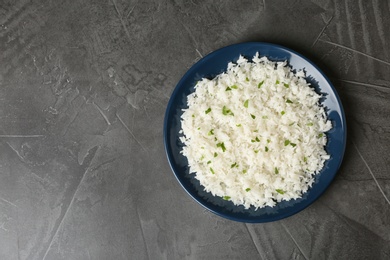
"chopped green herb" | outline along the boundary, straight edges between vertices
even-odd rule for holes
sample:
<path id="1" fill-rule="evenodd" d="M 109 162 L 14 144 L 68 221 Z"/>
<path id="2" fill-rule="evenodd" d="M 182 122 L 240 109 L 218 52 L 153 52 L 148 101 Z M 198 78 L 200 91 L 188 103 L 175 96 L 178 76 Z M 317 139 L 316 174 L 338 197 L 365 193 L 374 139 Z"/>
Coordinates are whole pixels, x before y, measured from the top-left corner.
<path id="1" fill-rule="evenodd" d="M 281 111 L 281 115 L 284 115 L 285 113 L 285 111 Z"/>
<path id="2" fill-rule="evenodd" d="M 249 82 L 249 78 L 247 77 L 246 76 L 246 81 Z"/>
<path id="3" fill-rule="evenodd" d="M 294 143 L 290 143 L 291 146 L 294 147 L 297 145 Z"/>
<path id="4" fill-rule="evenodd" d="M 289 84 L 285 83 L 284 82 L 284 86 L 287 88 L 289 88 Z"/>
<path id="5" fill-rule="evenodd" d="M 288 125 L 291 126 L 295 124 L 295 122 L 293 122 Z"/>
<path id="6" fill-rule="evenodd" d="M 288 103 L 292 104 L 293 102 L 291 100 L 287 99 L 286 102 L 287 103 Z"/>
<path id="7" fill-rule="evenodd" d="M 247 170 L 245 168 L 242 172 L 243 174 L 247 173 Z"/>
<path id="8" fill-rule="evenodd" d="M 277 192 L 280 194 L 284 194 L 285 192 L 281 189 L 276 189 L 276 193 Z"/>
<path id="9" fill-rule="evenodd" d="M 235 163 L 231 165 L 231 168 L 238 167 L 238 165 L 235 161 Z"/>
<path id="10" fill-rule="evenodd" d="M 235 125 L 238 127 L 239 127 L 243 126 L 240 124 Z"/>
<path id="11" fill-rule="evenodd" d="M 258 130 L 254 130 L 253 132 L 258 133 Z"/>
<path id="12" fill-rule="evenodd" d="M 237 85 L 232 85 L 231 88 L 234 89 L 238 89 Z"/>
<path id="13" fill-rule="evenodd" d="M 214 169 L 210 167 L 210 170 L 212 174 L 215 174 L 214 170 L 212 170 Z"/>
<path id="14" fill-rule="evenodd" d="M 219 154 L 215 152 L 214 155 L 214 157 L 217 157 L 218 155 Z"/>
<path id="15" fill-rule="evenodd" d="M 272 141 L 269 139 L 267 139 L 267 143 L 270 143 Z"/>
<path id="16" fill-rule="evenodd" d="M 257 117 L 255 115 L 251 114 L 252 119 L 255 119 Z"/>
<path id="17" fill-rule="evenodd" d="M 261 81 L 258 85 L 258 88 L 261 88 L 262 84 L 263 86 L 264 81 L 265 80 Z"/>
<path id="18" fill-rule="evenodd" d="M 266 145 L 265 147 L 265 152 L 268 152 L 269 150 L 269 149 Z"/>
<path id="19" fill-rule="evenodd" d="M 276 80 L 275 84 L 279 84 L 280 83 L 279 80 Z"/>
<path id="20" fill-rule="evenodd" d="M 208 164 L 212 163 L 211 162 L 210 159 L 207 163 Z"/>
<path id="21" fill-rule="evenodd" d="M 318 136 L 318 138 L 322 138 L 323 137 L 323 133 L 320 133 Z"/>
<path id="22" fill-rule="evenodd" d="M 307 157 L 304 157 L 303 160 L 305 162 L 307 162 Z"/>
<path id="23" fill-rule="evenodd" d="M 232 88 L 228 87 L 224 90 L 227 91 L 231 91 L 231 89 Z"/>
<path id="24" fill-rule="evenodd" d="M 260 150 L 255 150 L 253 151 L 257 154 L 259 151 Z"/>
<path id="25" fill-rule="evenodd" d="M 218 142 L 217 147 L 220 147 L 224 153 L 226 150 L 224 143 L 222 142 L 223 143 L 219 143 Z"/>
<path id="26" fill-rule="evenodd" d="M 246 188 L 245 191 L 248 192 L 251 190 L 250 188 Z"/>
<path id="27" fill-rule="evenodd" d="M 256 142 L 260 142 L 260 140 L 257 136 L 256 138 L 251 140 L 251 142 L 254 142 L 252 143 Z"/>
<path id="28" fill-rule="evenodd" d="M 279 174 L 279 171 L 277 167 L 274 168 L 275 174 Z"/>
<path id="29" fill-rule="evenodd" d="M 244 107 L 247 108 L 248 108 L 249 100 L 249 99 L 244 102 Z"/>
<path id="30" fill-rule="evenodd" d="M 197 130 L 200 130 L 202 128 L 198 127 Z"/>
<path id="31" fill-rule="evenodd" d="M 211 108 L 208 108 L 205 112 L 205 114 L 207 114 L 211 112 Z"/>
<path id="32" fill-rule="evenodd" d="M 208 134 L 210 137 L 210 135 L 214 135 L 214 129 L 211 129 Z"/>
<path id="33" fill-rule="evenodd" d="M 204 155 L 202 155 L 200 159 L 201 160 L 205 159 L 204 158 Z"/>
<path id="34" fill-rule="evenodd" d="M 225 200 L 228 200 L 232 197 L 228 196 L 223 196 L 224 201 Z"/>
<path id="35" fill-rule="evenodd" d="M 262 119 L 268 119 L 268 116 L 262 116 Z"/>
<path id="36" fill-rule="evenodd" d="M 311 126 L 315 125 L 311 122 L 307 124 L 307 126 Z"/>
<path id="37" fill-rule="evenodd" d="M 290 144 L 290 141 L 289 140 L 285 140 L 284 142 L 284 146 L 286 146 Z"/>
<path id="38" fill-rule="evenodd" d="M 225 106 L 224 106 L 222 110 L 223 115 L 229 115 L 234 116 L 234 113 L 229 109 Z"/>
<path id="39" fill-rule="evenodd" d="M 195 116 L 193 113 L 192 115 L 193 119 Z"/>

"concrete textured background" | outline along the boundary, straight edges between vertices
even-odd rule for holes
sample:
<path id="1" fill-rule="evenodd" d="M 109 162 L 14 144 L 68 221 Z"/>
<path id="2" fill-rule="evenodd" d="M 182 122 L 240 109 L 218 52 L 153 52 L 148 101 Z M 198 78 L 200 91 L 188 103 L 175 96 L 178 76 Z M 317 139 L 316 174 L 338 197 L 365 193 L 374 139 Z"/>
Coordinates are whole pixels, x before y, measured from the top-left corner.
<path id="1" fill-rule="evenodd" d="M 390 33 L 390 2 L 385 0 L 244 1 L 217 1 L 57 0 L 0 0 L 0 259 L 315 259 L 390 259 Z M 281 221 L 264 224 L 244 224 L 223 219 L 205 210 L 189 197 L 175 179 L 166 160 L 162 137 L 164 112 L 171 93 L 184 72 L 203 56 L 223 46 L 246 41 L 261 41 L 280 44 L 298 51 L 316 63 L 330 78 L 339 93 L 346 111 L 348 126 L 348 144 L 344 162 L 336 178 L 324 195 L 304 211 Z"/>

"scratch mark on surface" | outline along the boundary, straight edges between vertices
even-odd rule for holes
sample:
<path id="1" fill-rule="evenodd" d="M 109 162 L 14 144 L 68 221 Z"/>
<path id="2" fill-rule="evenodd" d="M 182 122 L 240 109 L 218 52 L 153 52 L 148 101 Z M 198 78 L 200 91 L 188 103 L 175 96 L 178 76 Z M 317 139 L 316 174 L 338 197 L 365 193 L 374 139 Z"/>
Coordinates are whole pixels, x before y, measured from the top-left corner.
<path id="1" fill-rule="evenodd" d="M 147 110 L 147 107 L 143 107 L 146 115 L 149 120 L 151 120 L 151 118 Z"/>
<path id="2" fill-rule="evenodd" d="M 151 100 L 153 101 L 151 102 L 153 102 L 158 105 L 162 107 L 165 107 L 167 105 L 163 103 L 159 100 L 160 99 L 155 98 Z M 169 96 L 168 99 L 170 99 Z"/>
<path id="3" fill-rule="evenodd" d="M 6 142 L 9 147 L 15 152 L 20 159 L 21 161 L 26 163 L 26 160 L 24 158 L 17 149 L 13 147 L 10 143 Z"/>
<path id="4" fill-rule="evenodd" d="M 370 177 L 365 178 L 357 179 L 342 177 L 339 177 L 340 181 L 353 182 L 357 183 L 360 182 L 365 182 L 372 181 L 372 177 L 368 176 Z M 390 180 L 390 178 L 384 177 L 377 177 L 376 176 L 377 180 L 382 180 L 386 181 Z"/>
<path id="5" fill-rule="evenodd" d="M 8 135 L 0 135 L 0 138 L 36 138 L 43 137 L 46 135 L 16 135 L 8 134 L 10 135 L 6 134 Z"/>
<path id="6" fill-rule="evenodd" d="M 373 3 L 374 15 L 376 23 L 376 29 L 377 27 L 379 37 L 381 40 L 382 45 L 384 53 L 385 53 L 386 57 L 388 57 L 388 49 L 386 46 L 386 40 L 385 35 L 388 33 L 385 33 L 384 24 L 380 7 L 379 8 L 380 3 L 378 0 L 374 0 Z"/>
<path id="7" fill-rule="evenodd" d="M 135 7 L 135 4 L 129 11 L 126 16 L 126 20 L 128 18 L 133 11 Z"/>
<path id="8" fill-rule="evenodd" d="M 198 6 L 193 0 L 191 0 L 191 2 L 193 5 Z"/>
<path id="9" fill-rule="evenodd" d="M 117 13 L 120 21 L 124 30 L 126 35 L 130 42 L 132 41 L 129 30 L 128 29 L 122 16 L 115 1 L 116 0 L 111 0 L 111 2 L 112 2 Z"/>
<path id="10" fill-rule="evenodd" d="M 31 172 L 31 174 L 39 180 L 43 182 L 45 181 L 44 178 L 41 177 L 36 174 L 37 173 Z"/>
<path id="11" fill-rule="evenodd" d="M 135 123 L 134 125 L 135 121 L 135 113 L 132 113 L 132 119 L 131 130 L 134 130 L 134 127 Z"/>
<path id="12" fill-rule="evenodd" d="M 81 179 L 78 184 L 67 208 L 64 214 L 61 219 L 59 224 L 56 229 L 54 234 L 51 238 L 50 242 L 42 259 L 45 260 L 55 239 L 57 236 L 59 231 L 62 226 L 64 221 L 73 205 L 76 195 L 81 185 L 84 181 L 86 174 L 89 170 L 90 166 L 90 163 L 89 165 L 85 170 Z M 93 154 L 91 157 L 91 163 L 95 156 L 98 149 L 95 149 Z"/>
<path id="13" fill-rule="evenodd" d="M 369 27 L 369 23 L 371 23 L 371 21 L 367 21 L 367 17 L 366 10 L 368 8 L 364 8 L 363 4 L 364 3 L 360 0 L 358 1 L 358 5 L 360 13 L 360 17 L 361 25 L 363 29 L 362 31 L 363 35 L 363 40 L 366 50 L 366 52 L 371 53 L 372 53 L 372 46 L 370 38 L 370 33 L 371 31 Z M 370 69 L 374 69 L 372 67 L 372 64 L 368 64 Z"/>
<path id="14" fill-rule="evenodd" d="M 340 1 L 333 1 L 334 3 L 334 7 L 333 7 L 335 11 L 336 20 L 337 21 L 343 18 L 340 17 L 344 17 L 344 14 L 341 14 L 341 11 L 342 7 L 338 6 L 339 2 Z M 342 38 L 343 32 L 341 27 L 341 23 L 337 23 L 336 21 L 335 25 L 336 25 L 336 30 L 338 38 L 338 43 L 339 41 L 342 45 L 343 43 L 343 36 Z"/>
<path id="15" fill-rule="evenodd" d="M 1 229 L 7 232 L 9 230 L 5 228 L 5 226 L 6 222 L 2 222 L 0 225 L 0 229 Z"/>
<path id="16" fill-rule="evenodd" d="M 125 156 L 123 155 L 121 156 L 115 157 L 102 162 L 102 163 L 99 164 L 95 166 L 90 168 L 91 173 L 92 171 L 96 171 L 97 170 L 103 166 L 115 161 L 120 158 Z"/>
<path id="17" fill-rule="evenodd" d="M 345 15 L 347 23 L 347 30 L 350 42 L 350 46 L 354 49 L 356 49 L 356 45 L 355 34 L 356 29 L 354 28 L 353 27 L 354 23 L 353 22 L 352 14 L 350 10 L 352 10 L 352 5 L 351 7 L 349 1 L 345 1 L 344 4 Z M 361 70 L 359 65 L 360 63 L 359 58 L 361 57 L 354 57 L 356 61 L 355 63 L 354 61 L 354 67 L 357 74 L 361 74 L 360 73 Z"/>
<path id="18" fill-rule="evenodd" d="M 189 28 L 185 25 L 184 24 L 182 21 L 179 21 L 184 28 L 187 32 L 191 39 L 194 44 L 195 48 L 199 47 L 198 46 L 198 43 L 191 30 L 189 30 Z"/>
<path id="19" fill-rule="evenodd" d="M 352 140 L 352 143 L 354 146 L 357 152 L 365 165 L 375 182 L 380 191 L 387 202 L 390 206 L 390 202 L 383 190 L 373 173 L 368 164 L 358 149 L 355 143 Z"/>
<path id="20" fill-rule="evenodd" d="M 319 41 L 342 48 L 359 54 L 372 59 L 385 64 L 388 65 L 390 65 L 390 62 L 385 61 L 378 58 L 372 56 L 363 52 L 356 50 L 340 44 L 335 43 L 330 41 L 324 40 L 319 39 L 318 41 Z"/>
<path id="21" fill-rule="evenodd" d="M 295 239 L 292 235 L 287 227 L 282 223 L 281 224 L 282 226 L 290 237 L 294 243 L 297 247 L 300 252 L 306 260 L 308 260 L 309 259 L 304 252 Z"/>
<path id="22" fill-rule="evenodd" d="M 352 84 L 359 85 L 367 87 L 371 87 L 380 89 L 385 90 L 390 90 L 390 87 L 382 86 L 383 85 L 378 85 L 367 83 L 355 81 L 347 80 L 343 79 L 331 78 L 331 80 L 339 81 L 340 82 Z"/>
<path id="23" fill-rule="evenodd" d="M 246 229 L 251 239 L 251 240 L 253 243 L 260 257 L 263 259 L 260 249 L 256 243 L 255 242 L 255 235 L 253 235 L 251 231 L 249 229 L 248 224 L 245 223 L 244 226 Z"/>
<path id="24" fill-rule="evenodd" d="M 83 108 L 86 103 L 83 103 L 79 108 L 74 116 L 69 123 L 65 128 L 63 132 L 62 136 L 65 136 L 68 131 L 70 127 L 76 119 L 77 118 L 79 114 L 81 109 Z"/>
<path id="25" fill-rule="evenodd" d="M 63 132 L 62 136 L 65 136 L 73 122 L 74 122 L 79 114 L 80 111 L 77 111 L 76 115 L 75 115 L 68 125 L 66 127 Z"/>
<path id="26" fill-rule="evenodd" d="M 146 252 L 148 260 L 149 259 L 151 259 L 150 256 L 150 255 L 146 241 L 145 237 L 145 233 L 142 223 L 138 208 L 139 207 L 135 206 L 136 213 L 138 218 L 138 221 L 140 226 L 142 237 Z"/>
<path id="27" fill-rule="evenodd" d="M 93 104 L 95 107 L 99 112 L 105 120 L 108 125 L 112 125 L 111 124 L 107 117 L 103 112 L 101 108 L 95 103 L 93 101 Z"/>
<path id="28" fill-rule="evenodd" d="M 146 149 L 135 136 L 133 133 L 124 122 L 117 113 L 116 116 L 118 118 L 121 123 L 134 139 L 141 147 L 144 151 L 148 153 L 148 151 Z"/>
<path id="29" fill-rule="evenodd" d="M 21 252 L 20 247 L 20 239 L 19 228 L 16 229 L 17 235 L 17 250 L 18 260 L 22 259 L 21 258 L 20 253 Z"/>
<path id="30" fill-rule="evenodd" d="M 163 95 L 161 96 L 163 96 L 169 100 L 170 98 L 170 96 L 166 94 L 166 92 L 161 90 L 156 87 L 152 85 L 151 84 L 151 88 L 155 89 L 157 91 Z"/>
<path id="31" fill-rule="evenodd" d="M 313 48 L 316 44 L 327 28 L 330 24 L 334 17 L 333 15 L 325 25 L 315 40 L 311 46 Z"/>
<path id="32" fill-rule="evenodd" d="M 0 196 L 0 200 L 4 201 L 5 202 L 10 205 L 14 206 L 14 207 L 18 208 L 19 207 L 15 204 L 1 197 Z"/>
<path id="33" fill-rule="evenodd" d="M 326 204 L 320 201 L 317 202 L 322 205 L 328 209 L 334 214 L 344 223 L 353 230 L 357 232 L 359 232 L 359 229 L 355 226 L 351 224 L 351 222 L 353 223 L 357 221 L 355 221 L 349 217 L 340 213 L 335 210 L 334 210 Z M 368 230 L 367 226 L 366 228 L 365 226 L 364 228 Z"/>
<path id="34" fill-rule="evenodd" d="M 229 241 L 227 240 L 219 240 L 221 241 L 217 241 L 210 243 L 200 244 L 199 243 L 197 247 L 199 248 L 208 247 L 212 247 L 219 244 L 225 244 Z"/>
<path id="35" fill-rule="evenodd" d="M 195 49 L 197 53 L 198 53 L 201 58 L 203 58 L 203 56 L 197 48 Z"/>

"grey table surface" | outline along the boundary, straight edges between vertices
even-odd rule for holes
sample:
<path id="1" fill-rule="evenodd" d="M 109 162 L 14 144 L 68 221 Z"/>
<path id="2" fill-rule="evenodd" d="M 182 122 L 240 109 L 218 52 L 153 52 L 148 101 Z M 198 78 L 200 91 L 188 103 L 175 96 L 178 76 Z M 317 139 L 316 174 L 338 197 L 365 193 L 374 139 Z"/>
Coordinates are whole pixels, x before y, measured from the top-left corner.
<path id="1" fill-rule="evenodd" d="M 178 1 L 77 0 L 73 1 L 37 0 L 0 0 L 0 259 L 315 259 L 390 259 L 390 14 L 390 2 L 381 0 L 249 1 Z M 186 71 L 203 56 L 223 46 L 250 41 L 260 41 L 281 44 L 303 54 L 314 62 L 328 75 L 338 92 L 345 108 L 348 126 L 348 139 L 344 161 L 335 179 L 321 198 L 300 213 L 280 221 L 262 224 L 246 224 L 227 220 L 207 211 L 189 197 L 176 180 L 166 159 L 163 142 L 163 122 L 165 110 L 173 89 Z"/>

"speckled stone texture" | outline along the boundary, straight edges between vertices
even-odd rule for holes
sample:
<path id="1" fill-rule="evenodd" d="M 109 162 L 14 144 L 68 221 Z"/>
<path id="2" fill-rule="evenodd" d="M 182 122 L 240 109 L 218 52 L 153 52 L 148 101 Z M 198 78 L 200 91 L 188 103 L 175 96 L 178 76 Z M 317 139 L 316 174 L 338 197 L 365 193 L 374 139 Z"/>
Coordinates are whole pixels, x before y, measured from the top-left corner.
<path id="1" fill-rule="evenodd" d="M 0 259 L 170 259 L 390 259 L 390 33 L 390 2 L 385 0 L 243 1 L 209 1 L 43 0 L 0 0 Z M 280 44 L 298 51 L 316 63 L 330 78 L 339 93 L 346 111 L 348 127 L 348 143 L 344 162 L 336 178 L 324 195 L 304 211 L 281 221 L 263 224 L 244 224 L 223 219 L 205 210 L 188 196 L 175 179 L 166 160 L 162 139 L 164 113 L 171 93 L 184 72 L 203 56 L 223 46 L 248 41 L 261 41 Z"/>

